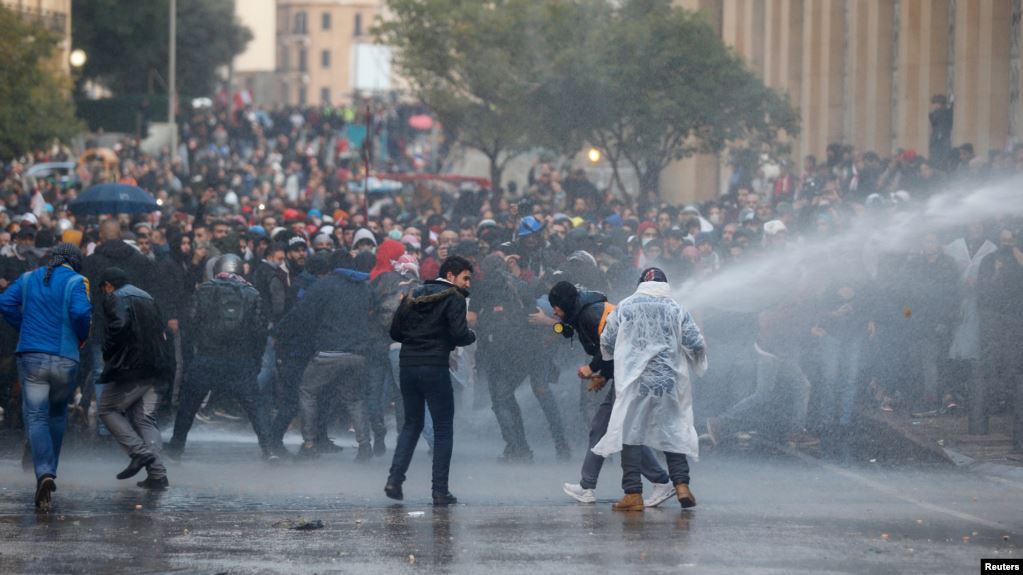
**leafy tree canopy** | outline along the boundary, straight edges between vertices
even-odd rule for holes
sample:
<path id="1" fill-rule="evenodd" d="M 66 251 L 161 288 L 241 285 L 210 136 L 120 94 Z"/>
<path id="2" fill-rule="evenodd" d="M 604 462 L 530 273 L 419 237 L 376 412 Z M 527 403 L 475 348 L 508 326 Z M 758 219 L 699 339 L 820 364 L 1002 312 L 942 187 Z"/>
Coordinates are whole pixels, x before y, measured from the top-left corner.
<path id="1" fill-rule="evenodd" d="M 39 25 L 25 20 L 8 8 L 0 6 L 0 67 L 0 158 L 13 158 L 49 144 L 55 139 L 69 140 L 82 127 L 75 117 L 71 95 L 71 81 L 55 60 L 61 38 Z"/>
<path id="2" fill-rule="evenodd" d="M 148 90 L 151 70 L 166 78 L 167 74 L 169 31 L 169 0 L 76 0 L 73 4 L 73 39 L 75 47 L 83 49 L 89 58 L 82 72 L 84 77 L 105 83 L 114 91 L 121 94 L 142 93 Z M 253 34 L 234 17 L 234 0 L 177 0 L 177 80 L 179 93 L 193 95 L 207 95 L 213 91 L 215 84 L 215 69 L 230 63 L 235 56 L 242 52 Z"/>
<path id="3" fill-rule="evenodd" d="M 734 145 L 759 148 L 779 146 L 782 134 L 798 131 L 798 117 L 784 96 L 766 87 L 698 14 L 673 6 L 670 0 L 539 0 L 389 0 L 392 18 L 378 27 L 378 38 L 396 48 L 398 69 L 410 80 L 414 92 L 456 131 L 464 145 L 483 150 L 492 160 L 538 145 L 570 155 L 586 142 L 598 146 L 614 167 L 624 161 L 635 169 L 645 190 L 656 190 L 660 172 L 671 162 L 698 153 L 715 153 Z"/>

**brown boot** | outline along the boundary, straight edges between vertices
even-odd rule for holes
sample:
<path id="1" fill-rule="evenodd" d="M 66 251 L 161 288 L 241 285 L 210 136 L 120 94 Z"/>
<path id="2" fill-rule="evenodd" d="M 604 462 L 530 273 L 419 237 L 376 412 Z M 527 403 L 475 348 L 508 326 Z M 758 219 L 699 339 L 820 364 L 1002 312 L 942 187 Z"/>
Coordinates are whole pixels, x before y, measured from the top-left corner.
<path id="1" fill-rule="evenodd" d="M 615 511 L 644 511 L 645 507 L 642 494 L 626 494 L 621 500 L 612 505 L 612 509 Z"/>
<path id="2" fill-rule="evenodd" d="M 695 497 L 690 490 L 688 484 L 678 484 L 675 486 L 677 497 L 682 508 L 690 508 L 696 505 Z"/>

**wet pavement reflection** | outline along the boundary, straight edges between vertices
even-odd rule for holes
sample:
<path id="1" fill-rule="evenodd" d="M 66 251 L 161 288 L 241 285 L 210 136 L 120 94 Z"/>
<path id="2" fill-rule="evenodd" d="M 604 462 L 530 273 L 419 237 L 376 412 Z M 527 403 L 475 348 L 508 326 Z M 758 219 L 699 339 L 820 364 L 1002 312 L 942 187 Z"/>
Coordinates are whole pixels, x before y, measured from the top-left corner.
<path id="1" fill-rule="evenodd" d="M 236 573 L 390 573 L 407 569 L 459 573 L 588 573 L 614 571 L 729 573 L 868 572 L 974 572 L 980 556 L 1023 556 L 1017 545 L 1023 536 L 1023 487 L 1000 484 L 944 468 L 852 468 L 845 474 L 782 456 L 717 455 L 693 465 L 693 487 L 701 505 L 683 512 L 673 500 L 645 513 L 614 513 L 609 506 L 619 495 L 620 471 L 611 463 L 604 468 L 596 505 L 579 505 L 561 495 L 560 482 L 576 480 L 577 465 L 542 461 L 527 467 L 498 466 L 484 445 L 467 448 L 455 460 L 451 486 L 463 503 L 446 509 L 429 506 L 428 463 L 425 452 L 416 455 L 403 503 L 390 502 L 381 494 L 388 460 L 358 466 L 345 456 L 272 468 L 259 462 L 253 445 L 212 441 L 199 446 L 183 463 L 170 467 L 171 490 L 152 494 L 112 478 L 122 461 L 110 456 L 71 455 L 62 465 L 53 512 L 37 514 L 30 503 L 32 481 L 12 459 L 0 459 L 0 573 L 144 573 L 155 572 Z M 289 526 L 321 520 L 323 528 L 300 531 Z M 888 490 L 870 489 L 872 481 Z"/>

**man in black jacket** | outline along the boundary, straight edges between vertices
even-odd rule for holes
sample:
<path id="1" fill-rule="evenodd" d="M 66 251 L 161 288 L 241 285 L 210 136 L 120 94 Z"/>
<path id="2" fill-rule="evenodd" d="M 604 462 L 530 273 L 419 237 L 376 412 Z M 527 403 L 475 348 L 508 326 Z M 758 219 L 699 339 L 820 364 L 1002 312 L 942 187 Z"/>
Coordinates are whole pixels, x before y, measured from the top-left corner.
<path id="1" fill-rule="evenodd" d="M 449 492 L 448 479 L 453 446 L 454 398 L 449 369 L 450 353 L 457 347 L 472 344 L 477 338 L 467 325 L 467 299 L 472 275 L 472 264 L 464 258 L 452 255 L 441 264 L 438 280 L 428 281 L 404 299 L 392 319 L 390 335 L 393 340 L 402 344 L 399 358 L 400 370 L 400 384 L 405 414 L 404 424 L 399 437 L 385 490 L 386 496 L 398 500 L 403 499 L 402 487 L 414 450 L 424 426 L 424 407 L 428 407 L 433 421 L 435 435 L 433 461 L 433 501 L 435 505 L 454 505 L 458 500 Z"/>
<path id="2" fill-rule="evenodd" d="M 147 479 L 138 483 L 140 487 L 157 490 L 167 488 L 166 469 L 160 459 L 162 440 L 154 413 L 169 370 L 173 371 L 163 317 L 151 295 L 129 283 L 127 273 L 115 266 L 104 270 L 99 287 L 104 295 L 103 306 L 106 328 L 103 350 L 105 367 L 102 380 L 109 385 L 99 403 L 98 414 L 111 433 L 131 458 L 128 467 L 117 475 L 117 479 L 127 479 L 134 476 L 145 467 L 149 473 Z"/>
<path id="3" fill-rule="evenodd" d="M 600 348 L 600 338 L 606 319 L 614 308 L 603 294 L 579 290 L 570 282 L 560 281 L 551 288 L 548 297 L 555 314 L 563 322 L 554 327 L 566 338 L 577 336 L 585 352 L 592 358 L 589 364 L 578 368 L 577 373 L 580 379 L 591 381 L 587 389 L 594 392 L 600 391 L 614 376 L 614 361 L 603 360 Z M 594 491 L 605 458 L 592 453 L 592 448 L 605 436 L 615 399 L 613 383 L 590 424 L 589 447 L 585 455 L 579 484 L 564 483 L 563 492 L 582 503 L 596 503 Z M 640 473 L 655 485 L 651 495 L 644 503 L 649 507 L 657 506 L 675 494 L 675 489 L 666 470 L 660 465 L 651 449 L 643 447 Z"/>
<path id="4" fill-rule="evenodd" d="M 165 451 L 172 458 L 180 457 L 196 414 L 208 392 L 214 388 L 234 397 L 246 413 L 255 431 L 264 459 L 273 463 L 280 459 L 271 452 L 269 409 L 255 383 L 267 337 L 268 324 L 259 293 L 241 277 L 243 262 L 237 255 L 228 254 L 219 257 L 214 270 L 216 277 L 197 288 L 190 320 L 194 328 L 194 356 L 182 385 L 173 436 Z"/>
<path id="5" fill-rule="evenodd" d="M 83 263 L 83 273 L 88 279 L 92 288 L 91 299 L 98 302 L 102 294 L 100 287 L 102 273 L 108 268 L 117 267 L 127 275 L 128 282 L 147 293 L 151 293 L 155 264 L 129 244 L 122 240 L 122 231 L 117 220 L 112 219 L 103 221 L 99 228 L 100 243 L 92 255 L 88 256 Z M 90 363 L 81 405 L 88 408 L 88 403 L 95 397 L 98 403 L 101 399 L 105 382 L 101 376 L 103 372 L 103 355 L 102 351 L 105 334 L 104 314 L 99 306 L 94 306 L 93 325 L 90 344 L 90 354 L 84 359 Z"/>

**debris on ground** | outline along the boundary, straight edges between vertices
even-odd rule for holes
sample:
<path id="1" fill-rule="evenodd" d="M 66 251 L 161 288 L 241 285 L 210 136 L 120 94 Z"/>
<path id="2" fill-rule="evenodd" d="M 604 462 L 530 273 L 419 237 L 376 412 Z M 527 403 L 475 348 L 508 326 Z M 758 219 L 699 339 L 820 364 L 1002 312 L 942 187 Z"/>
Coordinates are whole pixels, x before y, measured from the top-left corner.
<path id="1" fill-rule="evenodd" d="M 299 518 L 294 520 L 289 519 L 282 520 L 274 523 L 272 526 L 276 528 L 307 531 L 316 530 L 324 528 L 324 523 L 320 520 L 307 520 L 303 518 Z"/>

